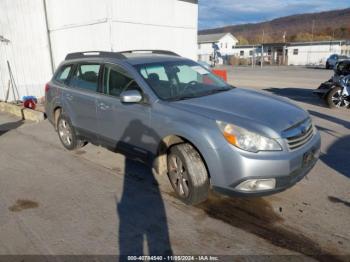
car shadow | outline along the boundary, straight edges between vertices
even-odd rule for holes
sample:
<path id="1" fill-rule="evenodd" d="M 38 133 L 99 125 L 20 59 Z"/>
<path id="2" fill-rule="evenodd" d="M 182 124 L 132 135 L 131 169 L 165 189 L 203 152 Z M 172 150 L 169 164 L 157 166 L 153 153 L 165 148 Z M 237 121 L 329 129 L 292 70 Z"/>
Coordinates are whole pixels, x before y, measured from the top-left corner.
<path id="1" fill-rule="evenodd" d="M 326 107 L 326 102 L 325 104 L 324 100 L 313 94 L 313 90 L 312 89 L 300 88 L 289 87 L 283 88 L 279 88 L 272 87 L 263 89 L 264 90 L 279 96 L 286 97 L 292 100 L 299 102 L 307 103 L 313 105 L 322 107 Z"/>
<path id="2" fill-rule="evenodd" d="M 333 169 L 345 176 L 350 178 L 350 164 L 349 157 L 350 139 L 350 135 L 343 136 L 339 138 L 334 131 L 326 127 L 318 126 L 316 127 L 321 131 L 328 133 L 328 134 L 338 138 L 329 148 L 328 146 L 326 153 L 321 155 L 320 158 L 323 162 Z M 307 110 L 311 115 L 334 123 L 342 126 L 350 130 L 350 122 L 336 117 L 311 110 Z"/>
<path id="3" fill-rule="evenodd" d="M 333 169 L 345 176 L 349 178 L 350 178 L 350 164 L 349 157 L 350 139 L 350 135 L 348 135 L 338 139 L 327 149 L 326 153 L 321 155 L 320 158 L 323 162 Z"/>
<path id="4" fill-rule="evenodd" d="M 24 121 L 22 120 L 18 120 L 20 121 L 5 123 L 6 124 L 1 124 L 0 127 L 0 136 L 14 129 L 16 129 L 22 125 Z"/>
<path id="5" fill-rule="evenodd" d="M 326 71 L 327 70 L 328 71 L 333 69 L 328 68 L 330 69 L 328 69 L 324 66 L 318 66 L 312 65 L 310 66 L 306 66 L 303 68 L 307 69 L 322 70 Z"/>
<path id="6" fill-rule="evenodd" d="M 150 165 L 146 165 L 132 158 L 126 158 L 125 162 L 123 190 L 120 201 L 116 200 L 116 211 L 119 218 L 119 249 L 121 257 L 121 261 L 127 261 L 127 255 L 172 255 L 172 250 L 170 242 L 169 235 L 166 212 L 159 185 L 153 174 Z M 138 145 L 141 141 L 143 135 L 146 134 L 155 140 L 158 141 L 156 132 L 143 124 L 141 121 L 136 120 L 131 122 L 125 131 L 120 141 L 127 141 L 131 144 Z"/>
<path id="7" fill-rule="evenodd" d="M 328 196 L 328 200 L 333 203 L 340 204 L 342 204 L 347 207 L 350 207 L 350 202 L 343 200 L 337 197 L 332 196 Z"/>
<path id="8" fill-rule="evenodd" d="M 343 126 L 346 128 L 350 129 L 350 122 L 346 120 L 341 119 L 330 115 L 325 114 L 312 110 L 308 110 L 308 112 L 312 115 L 326 120 Z"/>

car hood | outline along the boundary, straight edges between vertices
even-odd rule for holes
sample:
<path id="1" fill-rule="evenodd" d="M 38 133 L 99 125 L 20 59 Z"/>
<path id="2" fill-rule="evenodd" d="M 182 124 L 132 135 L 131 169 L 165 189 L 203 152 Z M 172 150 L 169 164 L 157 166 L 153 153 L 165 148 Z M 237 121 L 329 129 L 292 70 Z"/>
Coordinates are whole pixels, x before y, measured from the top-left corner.
<path id="1" fill-rule="evenodd" d="M 244 122 L 250 125 L 262 125 L 273 130 L 279 134 L 290 127 L 308 118 L 308 113 L 299 107 L 285 99 L 269 94 L 246 89 L 235 88 L 229 91 L 217 93 L 217 94 L 173 102 L 172 105 L 178 109 L 185 110 L 215 120 L 227 121 L 234 124 L 238 124 Z"/>

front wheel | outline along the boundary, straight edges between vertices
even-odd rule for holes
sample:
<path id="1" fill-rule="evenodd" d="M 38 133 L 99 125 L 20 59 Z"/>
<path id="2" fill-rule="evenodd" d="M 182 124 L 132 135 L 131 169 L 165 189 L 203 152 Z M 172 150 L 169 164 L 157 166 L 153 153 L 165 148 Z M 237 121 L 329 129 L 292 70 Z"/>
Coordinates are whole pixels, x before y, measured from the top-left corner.
<path id="1" fill-rule="evenodd" d="M 326 101 L 330 109 L 331 108 L 336 108 L 334 107 L 340 108 L 346 106 L 347 104 L 345 97 L 342 96 L 342 88 L 338 86 L 336 87 L 335 87 L 328 93 L 326 97 Z"/>
<path id="2" fill-rule="evenodd" d="M 197 204 L 203 202 L 208 198 L 209 186 L 209 180 L 207 171 L 204 163 L 200 155 L 194 147 L 190 144 L 184 143 L 172 147 L 168 156 L 168 174 L 171 184 L 177 195 L 184 203 L 191 205 Z"/>

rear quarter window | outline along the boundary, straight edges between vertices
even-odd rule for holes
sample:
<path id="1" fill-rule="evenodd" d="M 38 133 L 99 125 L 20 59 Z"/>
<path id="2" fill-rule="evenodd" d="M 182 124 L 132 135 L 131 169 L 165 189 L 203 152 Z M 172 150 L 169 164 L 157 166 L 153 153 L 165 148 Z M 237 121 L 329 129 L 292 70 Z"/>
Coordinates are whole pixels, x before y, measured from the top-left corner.
<path id="1" fill-rule="evenodd" d="M 55 79 L 56 81 L 64 83 L 65 82 L 66 82 L 69 77 L 70 73 L 72 69 L 73 65 L 67 65 L 62 67 L 61 67 L 57 74 L 56 73 Z"/>

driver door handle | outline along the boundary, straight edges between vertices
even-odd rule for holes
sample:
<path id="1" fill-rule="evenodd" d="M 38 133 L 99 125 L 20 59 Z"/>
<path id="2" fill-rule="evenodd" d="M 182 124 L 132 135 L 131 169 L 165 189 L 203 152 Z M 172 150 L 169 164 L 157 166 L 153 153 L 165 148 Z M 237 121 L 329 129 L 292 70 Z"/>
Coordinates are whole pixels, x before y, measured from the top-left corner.
<path id="1" fill-rule="evenodd" d="M 68 100 L 72 101 L 73 99 L 73 95 L 69 94 L 66 94 L 65 96 Z"/>
<path id="2" fill-rule="evenodd" d="M 110 106 L 103 103 L 104 102 L 99 102 L 98 104 L 98 108 L 102 110 L 109 110 L 110 108 Z"/>

